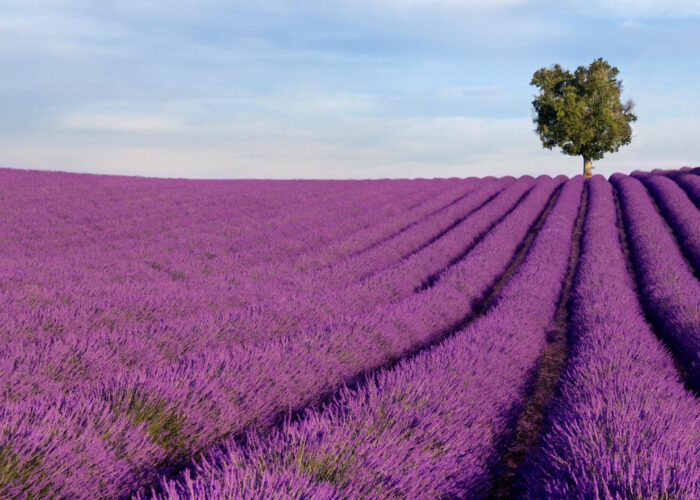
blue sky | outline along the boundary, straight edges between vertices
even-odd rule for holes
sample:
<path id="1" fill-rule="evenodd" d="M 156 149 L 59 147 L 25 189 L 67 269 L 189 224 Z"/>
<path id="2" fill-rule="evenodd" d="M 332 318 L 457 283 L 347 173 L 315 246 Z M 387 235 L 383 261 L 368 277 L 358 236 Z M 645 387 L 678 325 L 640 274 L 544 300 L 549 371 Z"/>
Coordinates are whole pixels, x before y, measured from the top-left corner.
<path id="1" fill-rule="evenodd" d="M 700 164 L 700 8 L 698 0 L 591 0 L 587 1 L 511 0 L 385 0 L 123 1 L 119 2 L 0 0 L 0 165 L 11 167 L 176 177 L 340 178 L 425 177 L 579 173 L 582 159 L 542 149 L 532 123 L 530 78 L 536 69 L 556 63 L 572 69 L 602 56 L 619 68 L 624 82 L 623 97 L 635 100 L 637 116 L 632 144 L 596 163 L 598 173 Z"/>

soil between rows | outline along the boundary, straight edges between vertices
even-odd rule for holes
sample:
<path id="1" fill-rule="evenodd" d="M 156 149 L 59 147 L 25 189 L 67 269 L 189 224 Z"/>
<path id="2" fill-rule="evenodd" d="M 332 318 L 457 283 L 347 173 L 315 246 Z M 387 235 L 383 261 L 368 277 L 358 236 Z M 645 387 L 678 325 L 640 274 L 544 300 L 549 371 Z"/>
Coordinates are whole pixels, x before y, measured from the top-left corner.
<path id="1" fill-rule="evenodd" d="M 588 183 L 586 182 L 582 195 L 581 204 L 572 236 L 572 243 L 567 274 L 551 328 L 547 333 L 547 345 L 538 363 L 537 369 L 531 382 L 529 393 L 519 413 L 511 441 L 499 464 L 496 468 L 498 477 L 488 498 L 497 499 L 512 498 L 514 491 L 514 483 L 519 468 L 527 454 L 535 447 L 541 434 L 547 411 L 554 397 L 565 366 L 569 350 L 568 334 L 569 318 L 569 299 L 578 265 L 581 248 L 581 240 L 583 233 L 583 226 L 588 206 Z"/>

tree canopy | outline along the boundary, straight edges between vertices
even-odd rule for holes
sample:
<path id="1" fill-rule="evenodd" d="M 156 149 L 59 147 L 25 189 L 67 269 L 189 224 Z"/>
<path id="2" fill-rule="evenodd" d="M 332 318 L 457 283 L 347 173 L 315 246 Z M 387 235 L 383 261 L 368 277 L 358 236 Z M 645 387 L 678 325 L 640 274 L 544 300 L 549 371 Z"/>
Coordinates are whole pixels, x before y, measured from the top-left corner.
<path id="1" fill-rule="evenodd" d="M 534 73 L 530 84 L 539 88 L 539 93 L 532 102 L 536 114 L 534 121 L 537 126 L 536 130 L 544 147 L 550 149 L 559 146 L 565 154 L 584 157 L 584 173 L 590 175 L 591 161 L 602 159 L 606 152 L 616 152 L 622 146 L 630 143 L 632 131 L 630 124 L 638 118 L 631 112 L 635 104 L 630 100 L 621 102 L 622 81 L 616 78 L 620 71 L 601 58 L 597 58 L 588 67 L 580 66 L 572 73 L 557 64 L 548 68 L 541 68 Z"/>

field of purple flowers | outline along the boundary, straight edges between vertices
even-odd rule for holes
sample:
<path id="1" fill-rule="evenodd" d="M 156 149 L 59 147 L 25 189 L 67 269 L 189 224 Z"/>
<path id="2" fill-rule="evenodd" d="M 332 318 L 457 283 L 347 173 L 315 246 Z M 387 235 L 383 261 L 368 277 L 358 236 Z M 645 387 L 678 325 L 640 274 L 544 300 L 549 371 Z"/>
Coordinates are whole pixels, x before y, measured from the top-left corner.
<path id="1" fill-rule="evenodd" d="M 700 169 L 654 171 L 604 177 L 547 177 L 340 181 L 200 180 L 156 179 L 0 169 L 0 498 L 264 499 L 605 498 L 700 498 Z"/>

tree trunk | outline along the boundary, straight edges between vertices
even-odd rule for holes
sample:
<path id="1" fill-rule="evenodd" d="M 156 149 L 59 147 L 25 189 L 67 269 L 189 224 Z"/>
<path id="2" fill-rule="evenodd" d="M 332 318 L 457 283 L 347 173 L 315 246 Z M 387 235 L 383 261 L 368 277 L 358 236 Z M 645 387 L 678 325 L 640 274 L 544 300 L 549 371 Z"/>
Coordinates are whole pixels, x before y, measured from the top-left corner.
<path id="1" fill-rule="evenodd" d="M 583 174 L 585 178 L 591 178 L 593 174 L 592 173 L 592 162 L 589 158 L 583 157 L 584 166 L 583 169 Z"/>

